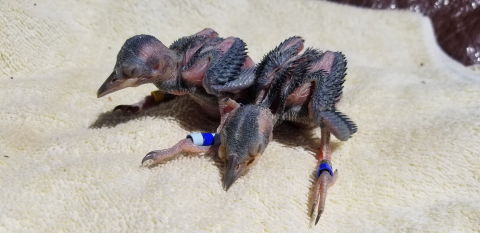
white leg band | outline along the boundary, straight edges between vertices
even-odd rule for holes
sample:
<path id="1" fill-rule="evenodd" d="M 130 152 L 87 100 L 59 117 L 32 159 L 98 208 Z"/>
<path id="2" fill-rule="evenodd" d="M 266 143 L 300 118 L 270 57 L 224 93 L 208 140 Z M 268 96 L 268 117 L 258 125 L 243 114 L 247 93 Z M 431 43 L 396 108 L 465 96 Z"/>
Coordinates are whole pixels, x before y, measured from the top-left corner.
<path id="1" fill-rule="evenodd" d="M 187 138 L 191 138 L 194 144 L 195 145 L 199 146 L 203 146 L 204 141 L 203 137 L 201 133 L 192 133 L 188 135 L 187 134 Z"/>
<path id="2" fill-rule="evenodd" d="M 220 134 L 210 133 L 200 133 L 196 132 L 198 133 L 192 133 L 186 136 L 188 137 L 185 138 L 191 138 L 194 144 L 194 145 L 201 146 L 209 146 L 213 145 L 216 146 L 221 144 L 220 138 Z"/>

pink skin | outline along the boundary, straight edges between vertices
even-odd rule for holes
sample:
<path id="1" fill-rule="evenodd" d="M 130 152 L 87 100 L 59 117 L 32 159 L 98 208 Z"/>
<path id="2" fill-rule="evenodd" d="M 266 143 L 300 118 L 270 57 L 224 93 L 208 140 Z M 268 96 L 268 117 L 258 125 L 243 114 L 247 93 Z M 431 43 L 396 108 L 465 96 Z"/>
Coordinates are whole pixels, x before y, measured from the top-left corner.
<path id="1" fill-rule="evenodd" d="M 198 146 L 194 145 L 191 139 L 183 139 L 171 148 L 162 150 L 152 151 L 142 160 L 142 164 L 148 160 L 152 160 L 155 164 L 170 158 L 179 153 L 185 152 L 196 153 L 214 152 L 218 150 L 220 146 Z M 338 177 L 338 172 L 336 169 L 332 176 L 329 171 L 323 170 L 315 183 L 314 191 L 313 204 L 310 215 L 313 216 L 314 211 L 318 208 L 317 216 L 315 222 L 316 225 L 325 209 L 325 203 L 328 189 L 335 183 Z M 182 73 L 182 78 L 188 83 L 197 86 L 206 85 L 203 82 L 203 77 L 210 63 L 210 58 L 204 58 L 206 60 L 200 61 L 188 70 Z M 286 99 L 286 105 L 289 106 L 301 105 L 308 102 L 311 117 L 313 117 L 312 101 L 308 99 L 312 93 L 313 83 L 309 82 L 301 86 L 291 95 Z M 321 128 L 321 140 L 320 149 L 317 154 L 318 161 L 317 166 L 323 163 L 331 164 L 330 131 L 326 128 L 335 128 L 324 121 L 325 128 Z M 226 98 L 219 101 L 219 111 L 221 118 L 221 122 L 217 130 L 219 133 L 230 116 L 239 106 L 234 100 Z M 318 60 L 310 67 L 309 71 L 314 72 L 322 70 L 328 73 L 331 71 L 335 56 L 332 52 L 327 51 L 322 58 Z M 233 45 L 234 39 L 228 38 L 220 44 L 209 49 L 219 49 L 224 55 Z M 259 119 L 259 130 L 264 132 L 272 123 L 266 117 Z M 296 39 L 289 42 L 285 47 L 286 48 L 296 45 L 304 41 L 300 39 Z M 248 56 L 242 68 L 253 67 L 254 63 Z M 280 67 L 267 73 L 267 79 L 271 80 Z M 285 64 L 298 58 L 298 55 L 288 60 Z M 226 155 L 219 152 L 219 156 L 225 160 Z M 298 53 L 304 48 L 302 43 L 298 48 Z M 269 88 L 267 84 L 266 90 Z M 212 111 L 209 108 L 208 112 Z"/>
<path id="2" fill-rule="evenodd" d="M 217 49 L 223 54 L 224 54 L 231 48 L 235 41 L 235 38 L 231 37 L 228 37 L 221 43 L 215 47 L 212 47 L 212 49 Z M 203 78 L 207 69 L 208 69 L 208 65 L 198 72 L 200 74 L 201 72 L 201 76 L 200 78 L 202 82 L 202 85 L 207 92 L 207 93 L 211 94 L 208 87 L 209 84 L 205 82 L 209 82 L 207 80 Z M 212 58 L 208 57 L 204 59 L 208 59 L 208 63 L 209 65 Z"/>
<path id="3" fill-rule="evenodd" d="M 182 66 L 186 65 L 196 51 L 202 47 L 205 43 L 203 43 L 186 51 L 186 53 L 181 64 L 182 64 Z"/>
<path id="4" fill-rule="evenodd" d="M 225 39 L 221 44 L 217 46 L 217 50 L 218 48 L 222 53 L 223 54 L 224 54 L 231 48 L 235 41 L 235 38 L 231 37 L 229 37 Z"/>
<path id="5" fill-rule="evenodd" d="M 206 43 L 206 40 L 205 42 L 200 44 L 197 46 L 192 48 L 187 51 L 182 62 L 182 65 L 186 65 L 191 58 L 194 53 Z M 216 38 L 218 35 L 215 31 L 209 28 L 207 28 L 195 34 L 195 35 L 200 36 L 206 36 L 209 38 Z"/>
<path id="6" fill-rule="evenodd" d="M 336 169 L 332 177 L 328 171 L 322 171 L 315 185 L 314 192 L 314 198 L 310 216 L 312 216 L 318 204 L 318 210 L 315 224 L 317 224 L 325 208 L 325 204 L 328 188 L 334 184 L 338 177 L 338 172 Z M 331 164 L 330 132 L 325 128 L 321 128 L 321 140 L 320 149 L 317 154 L 318 161 L 317 166 L 318 167 L 322 161 Z M 286 105 L 299 105 L 307 101 L 313 87 L 312 83 L 305 83 L 287 98 Z M 331 69 L 334 59 L 334 54 L 328 50 L 324 56 L 311 67 L 309 71 L 312 72 L 323 70 L 328 73 Z M 313 117 L 312 99 L 309 102 L 309 108 L 310 116 Z M 324 122 L 327 124 L 330 122 Z"/>
<path id="7" fill-rule="evenodd" d="M 315 72 L 321 70 L 325 70 L 328 74 L 331 70 L 335 56 L 334 55 L 331 51 L 327 51 L 320 60 L 316 62 L 316 64 L 311 67 L 309 71 L 311 72 Z"/>
<path id="8" fill-rule="evenodd" d="M 206 57 L 206 58 L 198 62 L 188 70 L 182 72 L 181 77 L 182 80 L 190 85 L 200 87 L 203 85 L 203 78 L 210 65 L 211 57 Z M 132 105 L 118 105 L 114 110 L 118 109 L 124 112 L 130 111 L 131 112 L 137 112 L 145 110 L 158 104 L 158 102 L 151 101 L 152 96 L 147 96 L 141 101 Z M 155 75 L 162 73 L 169 73 L 168 78 L 162 78 L 162 80 L 171 79 L 172 76 L 176 76 L 178 71 L 173 69 L 168 59 L 160 59 L 161 62 L 156 69 Z M 218 49 L 224 54 L 230 49 L 235 41 L 234 37 L 227 38 L 221 43 L 219 45 L 204 49 L 204 52 L 209 50 Z M 152 56 L 157 52 L 155 47 L 146 45 L 140 52 L 139 58 L 146 61 L 148 57 Z M 195 98 L 193 99 L 198 102 L 203 110 L 211 117 L 216 118 L 220 117 L 217 107 L 213 108 L 212 106 L 206 106 Z M 189 49 L 186 53 L 182 62 L 186 64 L 191 57 L 204 43 L 203 43 L 193 48 Z M 213 38 L 217 37 L 217 34 L 211 29 L 206 29 L 196 34 Z M 254 63 L 248 56 L 242 67 L 248 68 L 256 66 Z M 186 93 L 176 91 L 172 91 L 169 93 L 178 96 L 185 95 Z M 162 52 L 166 54 L 168 52 Z"/>
<path id="9" fill-rule="evenodd" d="M 317 61 L 315 65 L 313 65 L 309 71 L 313 72 L 317 71 L 322 70 L 328 73 L 330 73 L 333 63 L 334 59 L 334 55 L 331 51 L 327 51 L 323 57 L 318 61 Z M 313 118 L 314 116 L 313 109 L 313 105 L 312 101 L 314 100 L 310 100 L 309 105 L 309 116 Z"/>
<path id="10" fill-rule="evenodd" d="M 146 160 L 151 160 L 155 163 L 161 162 L 178 154 L 183 152 L 198 153 L 215 152 L 219 150 L 219 146 L 200 146 L 194 145 L 192 140 L 189 138 L 181 140 L 176 144 L 172 147 L 167 149 L 153 151 L 147 154 L 142 161 L 142 165 Z M 217 113 L 221 113 L 222 116 L 220 125 L 217 131 L 220 132 L 226 120 L 231 112 L 240 106 L 239 104 L 229 98 L 225 98 L 219 101 L 220 112 L 217 108 Z"/>
<path id="11" fill-rule="evenodd" d="M 216 38 L 218 35 L 214 30 L 210 28 L 207 28 L 203 30 L 195 34 L 195 35 L 202 36 L 207 36 L 209 38 Z"/>
<path id="12" fill-rule="evenodd" d="M 142 47 L 137 57 L 145 63 L 149 57 L 158 56 L 160 61 L 154 68 L 153 72 L 148 79 L 155 77 L 159 77 L 160 80 L 167 80 L 177 76 L 178 72 L 176 65 L 176 61 L 173 59 L 175 56 L 171 50 L 170 50 L 160 42 L 157 41 L 156 44 L 148 44 Z M 141 82 L 144 83 L 148 81 L 146 80 Z"/>
<path id="13" fill-rule="evenodd" d="M 189 70 L 182 72 L 182 80 L 184 80 L 191 85 L 197 86 L 201 86 L 202 84 L 204 75 L 210 64 L 211 58 L 210 56 L 209 56 L 198 62 L 193 65 Z"/>
<path id="14" fill-rule="evenodd" d="M 321 173 L 316 183 L 314 191 L 314 202 L 312 207 L 310 216 L 312 216 L 318 204 L 318 211 L 316 219 L 314 224 L 317 224 L 325 208 L 325 202 L 327 194 L 327 191 L 329 187 L 333 186 L 338 177 L 338 172 L 336 169 L 332 177 L 329 172 L 324 170 Z M 331 150 L 329 142 L 330 142 L 330 132 L 322 127 L 321 130 L 321 142 L 320 149 L 317 155 L 318 159 L 317 168 L 322 161 L 328 161 L 329 164 L 331 160 Z"/>
<path id="15" fill-rule="evenodd" d="M 161 150 L 156 150 L 148 153 L 142 160 L 142 165 L 146 160 L 151 160 L 155 163 L 158 163 L 167 159 L 171 158 L 177 154 L 184 152 L 185 153 L 199 153 L 214 152 L 218 150 L 218 146 L 200 146 L 194 145 L 192 139 L 188 138 L 179 141 L 177 144 L 170 148 Z"/>
<path id="16" fill-rule="evenodd" d="M 303 43 L 297 48 L 297 53 L 298 53 L 303 50 L 304 46 L 303 41 L 303 39 L 299 38 L 294 38 L 296 39 L 292 39 L 289 43 L 284 46 L 286 48 L 288 48 L 295 45 L 299 43 Z"/>
<path id="17" fill-rule="evenodd" d="M 318 210 L 315 224 L 317 224 L 325 208 L 325 203 L 328 189 L 335 183 L 338 177 L 338 172 L 336 169 L 332 176 L 329 171 L 323 170 L 318 178 L 314 188 L 313 206 L 312 207 L 310 216 L 312 216 L 318 205 Z M 296 89 L 292 94 L 287 97 L 285 105 L 288 106 L 299 106 L 308 103 L 309 113 L 310 117 L 314 118 L 312 102 L 309 98 L 312 94 L 314 86 L 312 82 L 308 82 Z M 331 164 L 330 132 L 326 128 L 330 128 L 334 129 L 330 122 L 324 122 L 326 129 L 321 126 L 321 140 L 320 149 L 317 155 L 318 160 L 317 167 L 322 163 L 326 163 Z M 335 56 L 333 52 L 327 51 L 322 57 L 322 58 L 314 62 L 313 66 L 309 67 L 309 72 L 316 72 L 322 70 L 327 73 L 330 73 L 333 65 Z M 268 72 L 265 77 L 268 82 L 264 89 L 259 94 L 255 103 L 260 103 L 263 99 L 266 92 L 270 87 L 270 85 L 275 75 L 282 67 L 280 66 Z M 298 44 L 298 43 L 302 43 L 297 49 L 297 53 L 303 49 L 303 40 L 299 39 L 294 39 L 284 46 L 284 48 L 288 48 Z M 299 55 L 292 57 L 282 65 L 285 65 L 299 58 Z"/>
<path id="18" fill-rule="evenodd" d="M 202 59 L 204 60 L 199 61 L 188 70 L 182 72 L 182 80 L 192 85 L 197 86 L 208 85 L 204 83 L 204 76 L 206 72 L 210 65 L 212 58 L 210 55 Z M 235 38 L 229 37 L 218 45 L 214 47 L 204 49 L 203 51 L 205 52 L 210 50 L 217 49 L 223 54 L 224 54 L 231 48 L 235 41 Z M 247 59 L 242 66 L 247 66 L 249 67 L 254 66 L 252 59 Z"/>
<path id="19" fill-rule="evenodd" d="M 241 67 L 242 69 L 251 68 L 255 66 L 255 64 L 252 59 L 248 56 L 247 56 L 245 61 L 242 67 Z"/>
<path id="20" fill-rule="evenodd" d="M 290 58 L 286 61 L 285 60 L 284 65 L 283 65 L 271 70 L 267 75 L 266 73 L 266 78 L 268 79 L 268 83 L 264 88 L 264 89 L 260 91 L 256 100 L 256 104 L 260 103 L 263 99 L 264 98 L 267 91 L 270 87 L 271 83 L 273 80 L 275 74 L 286 64 L 288 64 L 293 61 L 297 59 L 298 59 L 298 55 L 297 55 Z M 301 44 L 297 49 L 297 53 L 301 52 L 304 48 L 303 39 L 299 38 L 291 40 L 288 44 L 287 44 L 282 48 L 286 49 L 299 43 L 301 43 Z"/>
<path id="21" fill-rule="evenodd" d="M 312 216 L 318 205 L 318 210 L 315 224 L 317 224 L 325 208 L 325 204 L 328 188 L 333 186 L 338 177 L 338 172 L 336 169 L 332 176 L 328 171 L 322 171 L 315 185 L 314 192 L 314 198 L 310 216 Z M 324 122 L 326 128 L 321 128 L 321 140 L 320 149 L 317 154 L 318 164 L 317 162 L 317 167 L 323 162 L 331 163 L 330 133 L 328 130 L 330 122 Z M 286 104 L 288 106 L 302 105 L 304 103 L 309 100 L 313 86 L 311 82 L 304 84 L 294 91 L 291 95 L 287 97 Z M 331 69 L 334 59 L 334 54 L 328 50 L 324 56 L 313 65 L 309 70 L 311 72 L 322 70 L 328 73 Z M 309 105 L 310 116 L 313 117 L 313 111 L 311 99 Z"/>
<path id="22" fill-rule="evenodd" d="M 318 204 L 318 211 L 316 219 L 314 224 L 317 224 L 321 216 L 324 211 L 327 192 L 328 188 L 332 186 L 335 182 L 338 177 L 338 173 L 336 169 L 332 177 L 328 171 L 322 171 L 315 185 L 314 192 L 314 198 L 310 216 L 312 216 Z M 330 133 L 326 128 L 321 128 L 321 140 L 320 149 L 317 154 L 318 163 L 317 164 L 317 169 L 322 161 L 324 162 L 326 161 L 331 164 L 331 158 L 330 137 Z M 299 105 L 303 104 L 307 100 L 311 93 L 311 89 L 312 87 L 311 83 L 305 83 L 287 98 L 286 105 L 289 106 Z M 322 64 L 320 65 L 315 65 L 312 69 L 322 68 L 326 63 L 328 66 L 328 62 L 321 63 L 325 60 L 323 60 L 316 64 Z M 312 110 L 311 100 L 309 104 L 309 109 Z"/>
<path id="23" fill-rule="evenodd" d="M 293 92 L 292 94 L 288 96 L 286 102 L 286 106 L 290 106 L 301 105 L 307 101 L 307 98 L 310 96 L 311 92 L 312 83 L 310 82 L 304 84 Z"/>
<path id="24" fill-rule="evenodd" d="M 237 102 L 229 98 L 224 98 L 220 100 L 219 101 L 219 108 L 221 117 L 221 121 L 218 128 L 217 127 L 217 132 L 221 132 L 222 128 L 223 130 L 224 125 L 228 118 L 231 112 L 233 114 L 235 110 L 239 108 L 240 106 Z"/>

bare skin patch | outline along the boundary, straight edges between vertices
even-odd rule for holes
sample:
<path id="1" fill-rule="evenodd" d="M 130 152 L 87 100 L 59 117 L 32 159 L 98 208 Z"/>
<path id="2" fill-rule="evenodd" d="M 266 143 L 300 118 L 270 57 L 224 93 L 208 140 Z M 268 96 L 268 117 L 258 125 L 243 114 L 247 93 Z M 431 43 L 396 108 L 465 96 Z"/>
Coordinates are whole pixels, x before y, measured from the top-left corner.
<path id="1" fill-rule="evenodd" d="M 258 122 L 258 130 L 263 134 L 269 131 L 272 131 L 273 127 L 272 117 L 271 114 L 265 112 L 261 114 L 260 113 L 257 120 Z"/>
<path id="2" fill-rule="evenodd" d="M 245 62 L 244 62 L 242 67 L 241 68 L 243 69 L 255 67 L 255 64 L 252 59 L 248 56 L 246 56 Z"/>
<path id="3" fill-rule="evenodd" d="M 209 66 L 211 61 L 211 57 L 209 56 L 194 64 L 191 68 L 186 71 L 182 72 L 182 79 L 186 82 L 192 85 L 197 86 L 202 86 L 202 84 L 205 73 Z"/>
<path id="4" fill-rule="evenodd" d="M 217 47 L 223 55 L 224 54 L 232 47 L 236 39 L 232 37 L 228 37 L 221 43 L 217 46 Z"/>
<path id="5" fill-rule="evenodd" d="M 152 57 L 153 56 L 157 56 L 160 49 L 158 48 L 164 46 L 165 47 L 164 45 L 159 42 L 155 41 L 146 44 L 142 46 L 138 54 L 138 58 L 144 62 L 147 62 L 148 58 Z"/>
<path id="6" fill-rule="evenodd" d="M 196 35 L 201 36 L 205 36 L 209 38 L 216 38 L 218 35 L 214 30 L 210 28 L 207 28 L 195 34 Z"/>
<path id="7" fill-rule="evenodd" d="M 303 50 L 304 46 L 303 41 L 304 43 L 303 39 L 298 37 L 299 38 L 295 38 L 288 42 L 284 47 L 284 49 L 287 49 L 291 47 L 296 46 L 298 45 L 297 49 L 297 53 L 298 53 Z"/>
<path id="8" fill-rule="evenodd" d="M 292 94 L 287 97 L 286 104 L 284 105 L 288 106 L 292 106 L 301 105 L 306 101 L 309 96 L 311 92 L 312 83 L 310 82 L 304 84 L 295 90 Z"/>
<path id="9" fill-rule="evenodd" d="M 330 73 L 331 69 L 332 68 L 335 56 L 331 51 L 330 51 L 325 52 L 325 53 L 321 59 L 314 63 L 310 70 L 311 72 L 315 72 L 321 70 L 323 70 L 329 73 Z"/>
<path id="10" fill-rule="evenodd" d="M 194 47 L 195 48 L 188 49 L 185 54 L 184 58 L 182 62 L 182 65 L 186 65 L 191 58 L 192 58 L 193 54 L 195 54 L 203 45 L 204 47 L 205 42 L 200 44 L 199 45 Z"/>

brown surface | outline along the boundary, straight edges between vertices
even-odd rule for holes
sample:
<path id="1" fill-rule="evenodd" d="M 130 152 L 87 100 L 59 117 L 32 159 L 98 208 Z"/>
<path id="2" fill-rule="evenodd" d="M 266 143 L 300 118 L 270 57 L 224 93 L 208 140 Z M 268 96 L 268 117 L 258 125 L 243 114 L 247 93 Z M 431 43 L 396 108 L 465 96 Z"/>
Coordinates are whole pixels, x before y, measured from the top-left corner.
<path id="1" fill-rule="evenodd" d="M 333 2 L 344 3 L 362 7 L 378 9 L 407 9 L 421 13 L 431 18 L 438 43 L 442 47 L 444 51 L 452 57 L 465 65 L 480 64 L 480 0 L 387 0 L 329 0 Z"/>

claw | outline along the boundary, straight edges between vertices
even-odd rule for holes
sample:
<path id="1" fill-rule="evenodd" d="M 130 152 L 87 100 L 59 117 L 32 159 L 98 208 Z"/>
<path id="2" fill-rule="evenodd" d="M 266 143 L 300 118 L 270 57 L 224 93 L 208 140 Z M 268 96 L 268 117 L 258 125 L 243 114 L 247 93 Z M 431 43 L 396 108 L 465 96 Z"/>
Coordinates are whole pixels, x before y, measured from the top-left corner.
<path id="1" fill-rule="evenodd" d="M 311 211 L 310 216 L 311 218 L 318 204 L 318 213 L 315 222 L 316 226 L 324 210 L 325 206 L 325 202 L 328 188 L 334 185 L 334 184 L 338 177 L 338 173 L 336 169 L 332 177 L 329 171 L 325 170 L 323 170 L 320 175 L 315 186 L 314 201 Z"/>
<path id="2" fill-rule="evenodd" d="M 142 160 L 142 166 L 147 160 L 152 160 L 153 164 L 158 163 L 174 156 L 182 152 L 200 153 L 218 150 L 218 146 L 199 146 L 194 144 L 191 138 L 188 138 L 181 140 L 171 148 L 161 150 L 157 150 L 149 152 Z"/>
<path id="3" fill-rule="evenodd" d="M 160 162 L 177 154 L 183 151 L 188 146 L 190 139 L 183 139 L 171 148 L 161 150 L 157 150 L 149 152 L 142 160 L 142 166 L 147 160 L 152 160 L 153 164 Z"/>
<path id="4" fill-rule="evenodd" d="M 160 151 L 151 151 L 153 152 L 149 152 L 142 160 L 141 164 L 144 165 L 145 162 L 149 160 L 153 160 L 158 153 Z"/>

